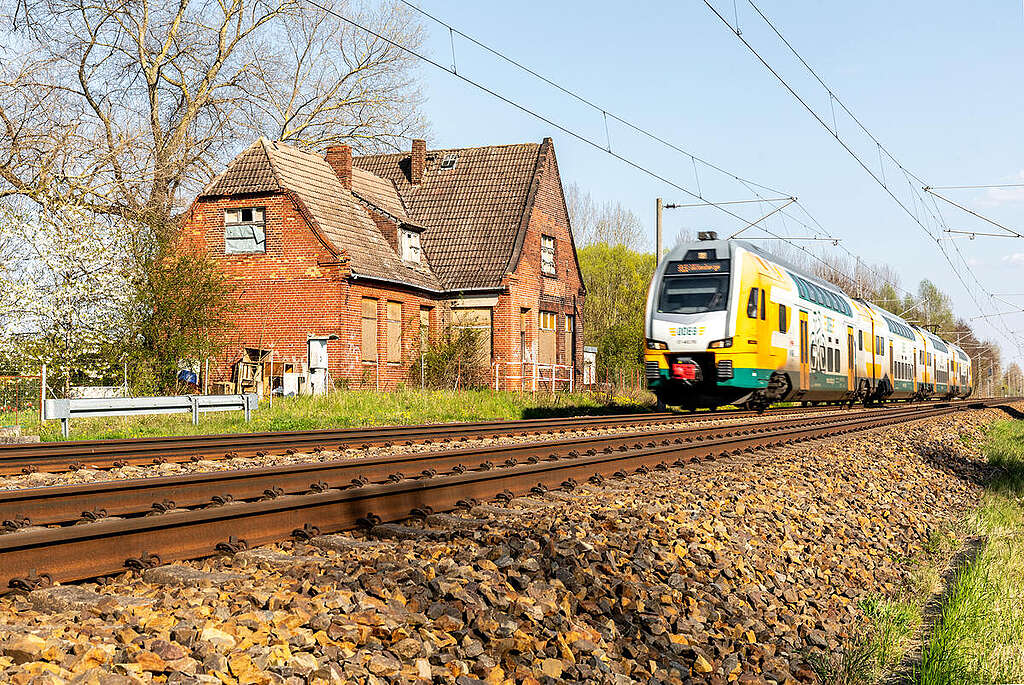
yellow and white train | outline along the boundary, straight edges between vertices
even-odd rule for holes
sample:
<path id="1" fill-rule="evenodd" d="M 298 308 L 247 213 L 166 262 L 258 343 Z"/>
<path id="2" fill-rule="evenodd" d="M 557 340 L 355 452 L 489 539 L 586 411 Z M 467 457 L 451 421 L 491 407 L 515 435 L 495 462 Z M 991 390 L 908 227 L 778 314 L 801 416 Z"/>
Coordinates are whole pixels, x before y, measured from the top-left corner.
<path id="1" fill-rule="evenodd" d="M 746 242 L 717 240 L 714 233 L 701 234 L 702 241 L 677 246 L 658 263 L 647 297 L 645 368 L 647 383 L 662 404 L 696 408 L 736 404 L 758 409 L 781 401 L 871 403 L 896 400 L 966 397 L 973 391 L 971 361 L 961 348 L 877 306 L 848 296 L 837 287 L 792 266 Z"/>

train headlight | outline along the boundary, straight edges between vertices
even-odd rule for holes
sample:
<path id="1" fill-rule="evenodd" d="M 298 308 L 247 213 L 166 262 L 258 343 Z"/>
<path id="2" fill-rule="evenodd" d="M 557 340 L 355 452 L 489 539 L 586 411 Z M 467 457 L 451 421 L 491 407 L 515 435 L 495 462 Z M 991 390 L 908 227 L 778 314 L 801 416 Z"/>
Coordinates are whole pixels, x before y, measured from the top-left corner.
<path id="1" fill-rule="evenodd" d="M 647 339 L 646 343 L 648 348 L 648 349 L 661 350 L 668 350 L 668 345 L 664 342 L 651 339 Z"/>
<path id="2" fill-rule="evenodd" d="M 733 337 L 712 341 L 707 348 L 711 349 L 715 349 L 728 348 L 732 347 L 733 341 Z"/>

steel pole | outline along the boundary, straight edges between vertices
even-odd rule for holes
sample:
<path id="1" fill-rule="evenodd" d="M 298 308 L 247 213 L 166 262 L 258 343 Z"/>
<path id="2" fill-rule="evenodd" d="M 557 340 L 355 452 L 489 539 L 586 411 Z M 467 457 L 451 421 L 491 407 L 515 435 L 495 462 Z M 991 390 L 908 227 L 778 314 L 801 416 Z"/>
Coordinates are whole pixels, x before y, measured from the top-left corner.
<path id="1" fill-rule="evenodd" d="M 663 205 L 662 198 L 656 198 L 656 222 L 655 251 L 656 263 L 660 260 L 662 249 L 662 225 Z"/>

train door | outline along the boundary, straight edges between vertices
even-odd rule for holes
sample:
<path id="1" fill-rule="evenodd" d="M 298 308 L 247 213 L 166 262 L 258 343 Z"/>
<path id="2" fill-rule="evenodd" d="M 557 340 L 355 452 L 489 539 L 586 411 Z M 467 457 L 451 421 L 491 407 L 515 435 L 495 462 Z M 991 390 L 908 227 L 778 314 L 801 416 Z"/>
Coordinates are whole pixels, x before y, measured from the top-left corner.
<path id="1" fill-rule="evenodd" d="M 889 342 L 888 354 L 889 358 L 889 375 L 890 383 L 895 390 L 895 364 L 894 349 L 892 339 Z"/>
<path id="2" fill-rule="evenodd" d="M 806 311 L 800 310 L 800 388 L 803 390 L 809 390 L 809 351 L 808 328 L 808 317 Z"/>
<path id="3" fill-rule="evenodd" d="M 855 356 L 855 352 L 853 328 L 849 326 L 847 327 L 848 337 L 848 390 L 850 391 L 854 390 L 854 378 Z"/>
<path id="4" fill-rule="evenodd" d="M 758 368 L 776 368 L 770 358 L 773 354 L 772 339 L 772 330 L 767 305 L 767 296 L 766 279 L 758 277 L 758 295 L 759 299 L 758 310 L 758 317 L 756 323 L 756 338 L 758 342 L 758 358 L 756 362 Z"/>
<path id="5" fill-rule="evenodd" d="M 878 361 L 877 357 L 878 353 L 878 337 L 875 333 L 875 328 L 874 321 L 872 318 L 871 327 L 871 346 L 870 344 L 871 357 L 869 366 L 871 370 L 871 385 L 872 391 L 877 385 L 877 367 Z"/>
<path id="6" fill-rule="evenodd" d="M 919 353 L 917 349 L 913 347 L 912 352 L 912 361 L 911 365 L 912 375 L 912 383 L 913 393 L 916 394 L 918 389 L 917 376 L 917 372 Z"/>

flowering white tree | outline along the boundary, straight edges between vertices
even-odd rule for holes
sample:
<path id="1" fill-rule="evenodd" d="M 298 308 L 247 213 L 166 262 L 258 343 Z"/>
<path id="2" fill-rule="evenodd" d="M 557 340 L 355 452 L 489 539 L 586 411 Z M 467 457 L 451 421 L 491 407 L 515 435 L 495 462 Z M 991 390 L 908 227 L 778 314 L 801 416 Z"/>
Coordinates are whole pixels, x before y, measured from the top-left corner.
<path id="1" fill-rule="evenodd" d="M 0 325 L 6 337 L 23 341 L 19 346 L 27 360 L 36 364 L 46 363 L 53 368 L 54 385 L 67 389 L 75 376 L 89 375 L 111 361 L 109 351 L 125 340 L 125 312 L 131 299 L 126 259 L 119 225 L 111 221 L 98 221 L 96 215 L 78 206 L 52 204 L 45 210 L 6 204 L 0 214 L 0 251 L 6 252 L 0 263 Z"/>

